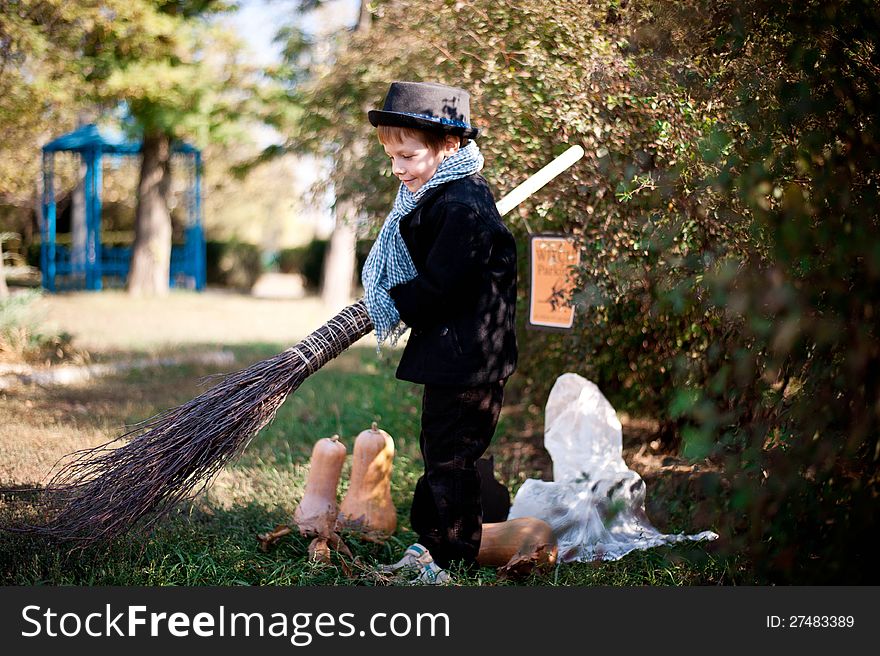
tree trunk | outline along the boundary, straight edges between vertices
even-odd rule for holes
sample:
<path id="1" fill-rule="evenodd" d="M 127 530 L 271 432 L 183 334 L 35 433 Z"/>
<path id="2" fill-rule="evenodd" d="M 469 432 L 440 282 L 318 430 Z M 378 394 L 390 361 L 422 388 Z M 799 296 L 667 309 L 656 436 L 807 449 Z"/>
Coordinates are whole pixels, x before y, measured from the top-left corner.
<path id="1" fill-rule="evenodd" d="M 168 293 L 169 287 L 172 228 L 168 205 L 171 177 L 170 171 L 171 141 L 167 134 L 152 131 L 144 136 L 140 177 L 138 188 L 138 199 L 135 220 L 135 236 L 129 273 L 127 281 L 127 289 L 130 295 L 163 295 Z"/>
<path id="2" fill-rule="evenodd" d="M 337 203 L 336 222 L 330 240 L 324 262 L 321 295 L 323 303 L 329 308 L 335 310 L 343 307 L 351 302 L 354 287 L 356 263 L 356 220 L 357 206 L 352 200 Z M 355 32 L 365 32 L 370 28 L 371 17 L 366 0 L 361 0 L 358 19 L 354 28 Z M 361 142 L 355 142 L 352 146 L 349 161 L 358 161 L 366 154 L 366 146 Z M 335 166 L 341 165 L 338 158 Z"/>
<path id="3" fill-rule="evenodd" d="M 337 203 L 338 208 L 335 227 L 331 236 L 324 263 L 321 298 L 326 307 L 335 311 L 343 308 L 351 302 L 356 264 L 356 231 L 354 219 L 356 208 L 351 201 Z"/>

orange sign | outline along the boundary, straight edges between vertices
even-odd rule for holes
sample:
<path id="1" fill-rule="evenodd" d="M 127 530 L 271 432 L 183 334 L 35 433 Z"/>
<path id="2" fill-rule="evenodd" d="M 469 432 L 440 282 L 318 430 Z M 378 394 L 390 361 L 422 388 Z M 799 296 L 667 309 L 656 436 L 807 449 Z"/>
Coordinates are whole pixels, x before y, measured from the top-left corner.
<path id="1" fill-rule="evenodd" d="M 574 306 L 566 304 L 575 285 L 572 267 L 580 264 L 580 253 L 573 238 L 562 235 L 541 234 L 530 236 L 530 304 L 528 327 L 567 330 L 572 328 L 574 317 Z"/>

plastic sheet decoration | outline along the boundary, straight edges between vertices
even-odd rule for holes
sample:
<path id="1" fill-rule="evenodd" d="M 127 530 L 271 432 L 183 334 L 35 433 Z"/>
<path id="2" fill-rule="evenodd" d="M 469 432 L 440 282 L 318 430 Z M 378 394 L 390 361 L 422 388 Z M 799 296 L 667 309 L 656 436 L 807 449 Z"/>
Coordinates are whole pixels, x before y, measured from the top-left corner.
<path id="1" fill-rule="evenodd" d="M 686 541 L 715 540 L 719 535 L 709 530 L 693 535 L 661 533 L 652 526 L 645 513 L 646 486 L 640 476 L 626 466 L 622 456 L 622 427 L 614 409 L 594 383 L 574 373 L 566 373 L 559 377 L 551 390 L 545 410 L 545 446 L 553 461 L 553 481 L 526 480 L 515 496 L 508 519 L 531 516 L 548 522 L 557 536 L 560 562 L 607 560 L 617 560 L 631 551 Z"/>

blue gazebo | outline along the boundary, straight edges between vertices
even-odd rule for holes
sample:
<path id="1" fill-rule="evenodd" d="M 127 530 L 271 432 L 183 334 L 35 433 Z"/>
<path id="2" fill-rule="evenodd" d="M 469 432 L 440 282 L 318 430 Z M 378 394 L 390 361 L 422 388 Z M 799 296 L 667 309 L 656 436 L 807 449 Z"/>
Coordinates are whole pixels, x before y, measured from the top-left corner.
<path id="1" fill-rule="evenodd" d="M 43 220 L 41 228 L 41 266 L 43 287 L 53 292 L 59 289 L 78 289 L 101 290 L 105 276 L 115 276 L 124 281 L 128 273 L 131 256 L 131 247 L 105 247 L 101 242 L 102 180 L 102 159 L 105 154 L 113 155 L 134 156 L 141 152 L 142 143 L 125 140 L 121 135 L 113 135 L 91 123 L 53 140 L 43 147 Z M 187 217 L 183 245 L 172 245 L 169 286 L 204 290 L 206 279 L 206 262 L 201 200 L 201 152 L 189 144 L 177 142 L 172 152 L 182 155 L 190 168 L 191 175 L 188 187 Z M 54 182 L 54 160 L 56 152 L 73 152 L 79 154 L 86 166 L 84 186 L 86 235 L 84 271 L 75 270 L 71 249 L 56 242 L 56 208 Z"/>

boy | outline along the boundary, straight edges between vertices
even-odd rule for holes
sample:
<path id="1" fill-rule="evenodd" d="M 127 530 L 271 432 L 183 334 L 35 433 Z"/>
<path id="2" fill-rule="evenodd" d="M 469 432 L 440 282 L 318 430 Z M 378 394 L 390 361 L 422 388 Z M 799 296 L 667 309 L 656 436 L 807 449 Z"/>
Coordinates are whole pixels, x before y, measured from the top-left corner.
<path id="1" fill-rule="evenodd" d="M 397 370 L 397 378 L 424 385 L 420 441 L 425 470 L 416 487 L 411 509 L 412 528 L 420 537 L 389 570 L 411 567 L 418 569 L 417 582 L 436 583 L 449 580 L 446 568 L 455 560 L 468 567 L 476 562 L 481 536 L 480 480 L 475 463 L 489 446 L 499 417 L 505 382 L 515 369 L 518 354 L 515 333 L 516 255 L 514 238 L 502 222 L 485 179 L 478 174 L 484 161 L 474 140 L 480 131 L 470 125 L 468 93 L 462 89 L 431 83 L 393 82 L 381 110 L 369 111 L 368 117 L 391 160 L 392 172 L 401 182 L 397 199 L 365 264 L 363 274 L 366 302 L 380 345 L 387 337 L 393 342 L 408 328 L 412 329 Z"/>

